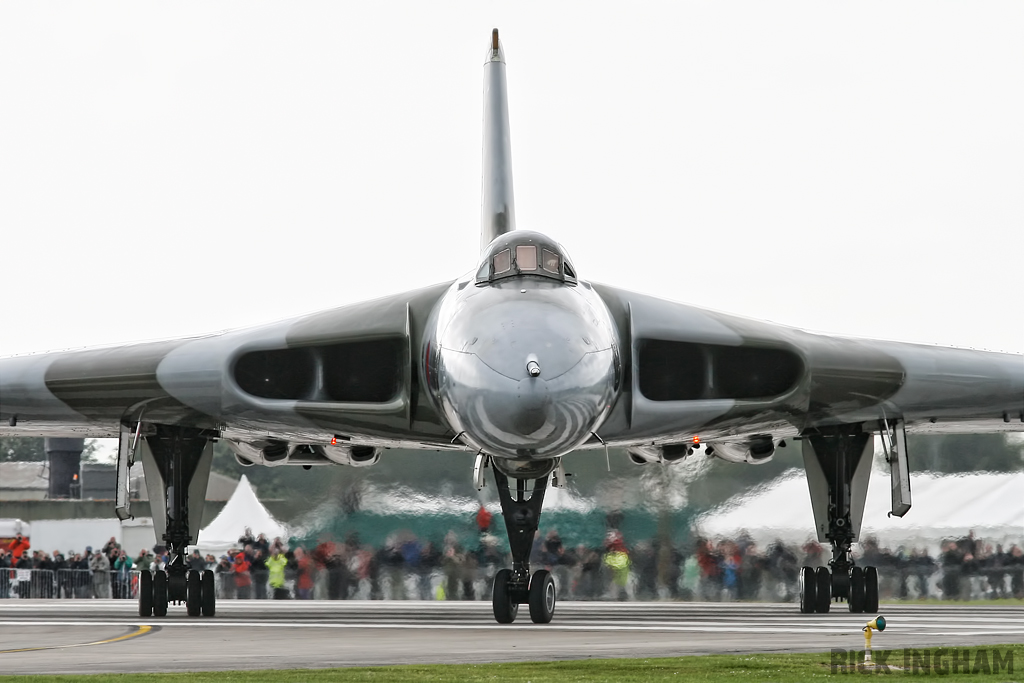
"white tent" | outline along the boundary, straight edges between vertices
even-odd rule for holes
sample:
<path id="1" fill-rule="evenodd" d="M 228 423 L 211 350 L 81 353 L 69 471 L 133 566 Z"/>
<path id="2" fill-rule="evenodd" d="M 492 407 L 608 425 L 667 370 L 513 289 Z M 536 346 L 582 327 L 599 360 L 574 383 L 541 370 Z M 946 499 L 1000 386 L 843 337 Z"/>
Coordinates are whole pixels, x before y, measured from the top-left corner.
<path id="1" fill-rule="evenodd" d="M 995 544 L 1021 543 L 1024 531 L 1024 473 L 976 473 L 957 475 L 916 474 L 911 477 L 912 508 L 903 518 L 889 517 L 891 491 L 889 475 L 876 470 L 871 472 L 861 538 L 876 537 L 881 545 L 894 549 L 901 545 L 927 547 L 934 552 L 943 539 L 958 539 L 973 530 L 976 536 Z M 710 537 L 733 538 L 745 531 L 760 545 L 765 545 L 776 539 L 799 544 L 814 537 L 814 526 L 808 489 L 803 471 L 794 469 L 743 497 L 737 497 L 700 517 L 695 525 L 699 532 Z"/>
<path id="2" fill-rule="evenodd" d="M 271 541 L 276 537 L 287 538 L 287 528 L 276 520 L 259 501 L 247 477 L 243 475 L 232 495 L 216 518 L 204 529 L 200 531 L 196 546 L 202 554 L 212 553 L 216 555 L 238 545 L 238 541 L 248 527 L 254 536 L 264 533 Z"/>

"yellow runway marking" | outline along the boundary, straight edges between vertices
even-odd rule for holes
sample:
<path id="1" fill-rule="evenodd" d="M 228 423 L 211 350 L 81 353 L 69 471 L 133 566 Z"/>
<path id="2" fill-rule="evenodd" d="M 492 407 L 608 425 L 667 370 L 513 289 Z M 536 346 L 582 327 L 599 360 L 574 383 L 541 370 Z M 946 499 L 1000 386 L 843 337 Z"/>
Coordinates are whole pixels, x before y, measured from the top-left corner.
<path id="1" fill-rule="evenodd" d="M 0 654 L 59 649 L 82 647 L 92 646 L 112 643 L 129 639 L 139 636 L 145 635 L 151 632 L 154 627 L 147 625 L 139 625 L 137 630 L 114 638 L 98 641 L 68 645 L 36 647 L 4 650 L 0 650 Z"/>

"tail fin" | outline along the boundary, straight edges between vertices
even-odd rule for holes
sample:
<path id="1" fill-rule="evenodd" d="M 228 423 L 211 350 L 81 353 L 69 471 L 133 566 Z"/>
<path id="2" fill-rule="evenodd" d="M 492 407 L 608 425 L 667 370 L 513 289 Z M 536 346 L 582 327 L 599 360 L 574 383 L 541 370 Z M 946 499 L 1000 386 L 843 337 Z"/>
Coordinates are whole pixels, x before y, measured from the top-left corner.
<path id="1" fill-rule="evenodd" d="M 509 121 L 504 54 L 495 27 L 484 66 L 483 147 L 482 197 L 481 206 L 481 251 L 496 237 L 516 229 L 515 223 Z"/>

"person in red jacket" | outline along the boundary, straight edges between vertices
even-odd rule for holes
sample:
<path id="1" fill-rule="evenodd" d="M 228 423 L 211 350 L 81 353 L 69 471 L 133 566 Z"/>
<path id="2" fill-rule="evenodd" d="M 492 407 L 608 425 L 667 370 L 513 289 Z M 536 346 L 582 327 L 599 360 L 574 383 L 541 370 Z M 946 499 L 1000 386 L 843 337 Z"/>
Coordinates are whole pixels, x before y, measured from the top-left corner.
<path id="1" fill-rule="evenodd" d="M 294 557 L 297 565 L 296 588 L 296 595 L 297 599 L 312 599 L 313 595 L 314 581 L 313 577 L 314 565 L 311 559 L 305 552 L 304 548 L 300 546 L 295 550 Z"/>
<path id="2" fill-rule="evenodd" d="M 476 516 L 476 523 L 481 534 L 486 533 L 490 528 L 493 516 L 482 504 L 480 506 Z"/>
<path id="3" fill-rule="evenodd" d="M 237 592 L 235 596 L 239 599 L 249 599 L 252 583 L 250 570 L 251 566 L 244 552 L 240 552 L 234 557 L 233 569 Z"/>
<path id="4" fill-rule="evenodd" d="M 24 538 L 22 534 L 18 533 L 9 547 L 12 554 L 12 566 L 15 566 L 24 552 L 30 548 L 29 540 Z"/>

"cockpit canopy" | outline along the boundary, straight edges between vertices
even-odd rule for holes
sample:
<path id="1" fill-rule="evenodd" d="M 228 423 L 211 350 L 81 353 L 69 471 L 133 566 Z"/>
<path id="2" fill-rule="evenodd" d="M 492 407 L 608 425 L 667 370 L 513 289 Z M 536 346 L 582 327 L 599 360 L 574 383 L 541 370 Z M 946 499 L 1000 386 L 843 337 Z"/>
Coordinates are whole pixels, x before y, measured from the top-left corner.
<path id="1" fill-rule="evenodd" d="M 576 283 L 575 271 L 561 246 L 543 234 L 530 231 L 517 230 L 498 236 L 486 249 L 483 261 L 478 271 L 476 281 L 479 285 L 514 276 L 527 275 L 544 277 L 568 283 Z"/>

